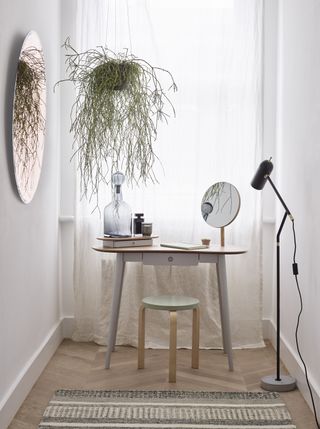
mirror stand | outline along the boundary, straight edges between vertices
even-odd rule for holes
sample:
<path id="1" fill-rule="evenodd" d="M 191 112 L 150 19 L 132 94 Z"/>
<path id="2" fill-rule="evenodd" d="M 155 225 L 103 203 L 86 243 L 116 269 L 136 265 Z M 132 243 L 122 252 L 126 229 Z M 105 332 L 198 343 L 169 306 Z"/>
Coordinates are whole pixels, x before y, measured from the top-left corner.
<path id="1" fill-rule="evenodd" d="M 220 243 L 221 247 L 224 247 L 225 245 L 225 227 L 221 227 L 220 230 Z"/>

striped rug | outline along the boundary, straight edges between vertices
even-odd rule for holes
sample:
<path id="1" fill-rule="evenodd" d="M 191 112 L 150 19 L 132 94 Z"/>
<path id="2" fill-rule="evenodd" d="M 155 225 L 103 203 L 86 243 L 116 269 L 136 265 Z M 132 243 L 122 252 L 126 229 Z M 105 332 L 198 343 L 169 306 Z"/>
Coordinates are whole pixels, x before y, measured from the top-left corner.
<path id="1" fill-rule="evenodd" d="M 133 428 L 158 429 L 162 428 L 233 429 L 295 429 L 288 411 L 279 394 L 270 392 L 203 392 L 181 391 L 97 391 L 75 390 L 59 390 L 55 394 L 45 411 L 39 429 L 64 428 L 84 428 L 88 429 L 99 428 L 108 428 L 127 429 Z"/>

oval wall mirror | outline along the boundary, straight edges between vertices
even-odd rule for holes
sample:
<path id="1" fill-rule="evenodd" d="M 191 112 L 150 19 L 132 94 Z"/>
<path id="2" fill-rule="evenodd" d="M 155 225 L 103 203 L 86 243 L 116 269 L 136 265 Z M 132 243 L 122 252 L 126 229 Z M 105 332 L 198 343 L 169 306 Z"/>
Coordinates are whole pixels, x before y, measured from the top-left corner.
<path id="1" fill-rule="evenodd" d="M 19 58 L 17 69 L 13 107 L 12 140 L 13 138 L 13 155 L 14 171 L 18 192 L 23 202 L 27 204 L 32 200 L 37 188 L 41 172 L 43 155 L 46 111 L 46 88 L 45 67 L 43 53 L 40 41 L 36 32 L 30 31 L 26 37 L 23 43 Z"/>
<path id="2" fill-rule="evenodd" d="M 214 227 L 221 228 L 221 245 L 224 246 L 224 227 L 230 224 L 236 217 L 240 209 L 240 194 L 235 186 L 227 182 L 217 182 L 208 188 L 203 197 L 201 203 L 201 211 L 203 219 L 211 226 Z"/>

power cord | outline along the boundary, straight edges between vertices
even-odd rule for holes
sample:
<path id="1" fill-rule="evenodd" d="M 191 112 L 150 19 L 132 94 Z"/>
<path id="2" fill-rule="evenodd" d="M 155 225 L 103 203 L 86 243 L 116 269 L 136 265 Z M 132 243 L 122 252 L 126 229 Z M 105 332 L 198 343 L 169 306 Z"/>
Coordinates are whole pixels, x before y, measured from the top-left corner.
<path id="1" fill-rule="evenodd" d="M 295 338 L 297 350 L 302 363 L 304 368 L 305 377 L 309 391 L 312 403 L 313 410 L 316 423 L 318 429 L 320 429 L 320 424 L 317 415 L 313 394 L 310 384 L 308 376 L 308 372 L 307 367 L 301 353 L 299 343 L 298 334 L 300 322 L 301 315 L 303 311 L 303 301 L 298 279 L 298 265 L 296 261 L 296 253 L 297 249 L 296 236 L 294 221 L 292 218 L 292 226 L 294 243 L 293 264 L 292 263 L 293 274 L 295 278 L 297 288 L 299 296 L 300 304 L 300 310 L 297 319 L 295 334 Z"/>

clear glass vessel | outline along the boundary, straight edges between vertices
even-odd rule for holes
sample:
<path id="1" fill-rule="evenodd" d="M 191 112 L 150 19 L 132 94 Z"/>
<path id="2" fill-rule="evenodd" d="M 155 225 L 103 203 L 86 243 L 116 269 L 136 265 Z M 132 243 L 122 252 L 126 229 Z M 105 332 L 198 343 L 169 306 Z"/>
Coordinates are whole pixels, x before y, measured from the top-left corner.
<path id="1" fill-rule="evenodd" d="M 104 212 L 104 235 L 113 236 L 131 236 L 131 232 L 132 214 L 130 206 L 123 200 L 122 191 L 121 187 L 125 180 L 124 174 L 120 172 L 117 172 L 112 175 L 112 181 L 113 195 L 112 202 L 105 207 Z"/>

